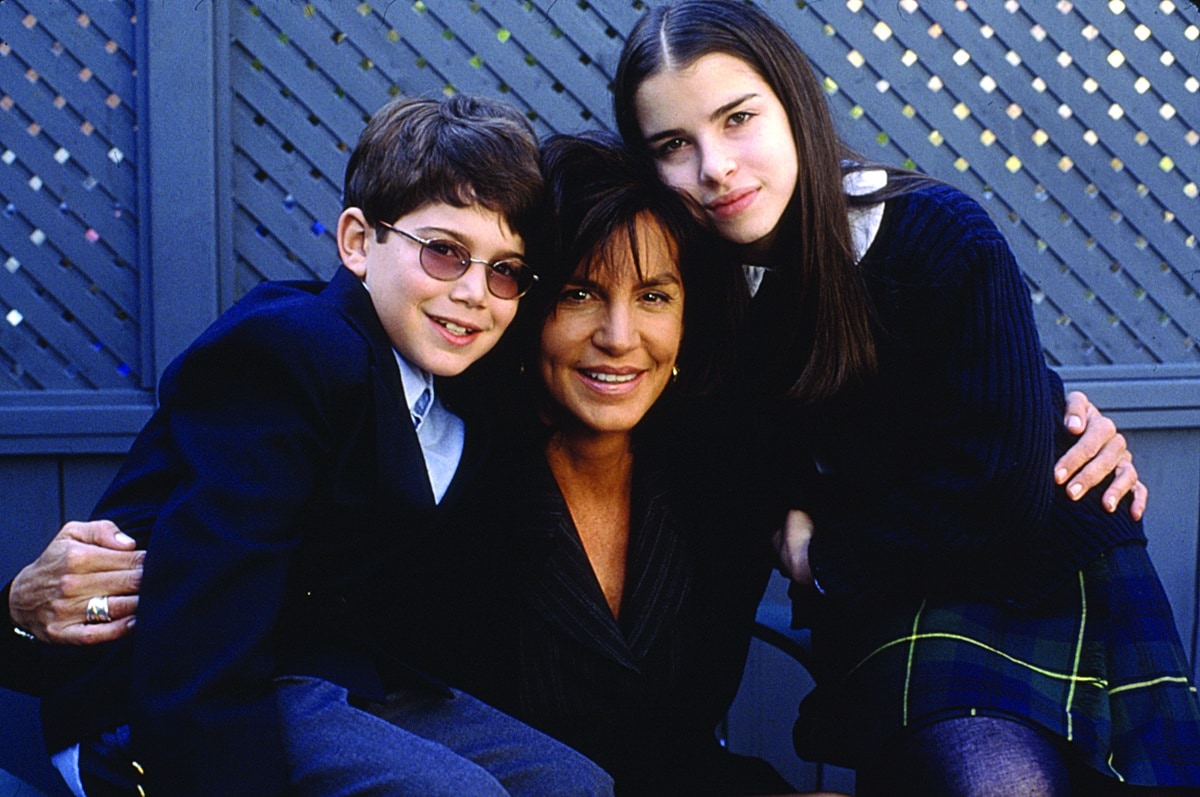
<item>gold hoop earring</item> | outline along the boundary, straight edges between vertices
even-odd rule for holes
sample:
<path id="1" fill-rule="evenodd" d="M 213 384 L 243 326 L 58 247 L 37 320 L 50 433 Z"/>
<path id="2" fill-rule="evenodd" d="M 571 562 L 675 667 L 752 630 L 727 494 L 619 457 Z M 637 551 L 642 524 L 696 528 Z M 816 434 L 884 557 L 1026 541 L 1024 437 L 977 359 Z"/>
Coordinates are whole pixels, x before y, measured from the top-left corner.
<path id="1" fill-rule="evenodd" d="M 671 373 L 671 381 L 673 382 L 677 381 L 680 373 L 680 369 L 677 365 L 673 365 Z"/>

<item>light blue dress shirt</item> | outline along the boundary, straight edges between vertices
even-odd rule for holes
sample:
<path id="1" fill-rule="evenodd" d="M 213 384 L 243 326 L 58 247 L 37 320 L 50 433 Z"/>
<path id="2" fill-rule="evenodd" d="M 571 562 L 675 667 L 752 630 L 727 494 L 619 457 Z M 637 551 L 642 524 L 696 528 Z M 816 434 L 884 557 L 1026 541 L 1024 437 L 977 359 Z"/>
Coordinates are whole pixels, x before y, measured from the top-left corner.
<path id="1" fill-rule="evenodd" d="M 393 349 L 399 367 L 404 395 L 417 432 L 427 472 L 436 501 L 440 503 L 458 467 L 464 447 L 465 429 L 463 421 L 444 407 L 435 390 L 432 375 L 413 365 Z"/>

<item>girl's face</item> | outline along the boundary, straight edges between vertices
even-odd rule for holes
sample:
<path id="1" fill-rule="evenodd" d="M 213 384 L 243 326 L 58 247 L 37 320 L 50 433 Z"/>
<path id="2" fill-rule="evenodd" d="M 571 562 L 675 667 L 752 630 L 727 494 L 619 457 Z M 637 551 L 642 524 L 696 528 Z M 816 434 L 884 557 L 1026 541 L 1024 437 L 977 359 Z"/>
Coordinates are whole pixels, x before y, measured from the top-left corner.
<path id="1" fill-rule="evenodd" d="M 553 416 L 589 433 L 629 433 L 658 399 L 671 379 L 683 332 L 683 287 L 674 242 L 668 239 L 657 222 L 641 216 L 637 224 L 640 277 L 627 241 L 621 235 L 600 253 L 605 262 L 584 263 L 564 287 L 540 334 L 539 372 Z"/>
<path id="2" fill-rule="evenodd" d="M 645 78 L 634 95 L 635 109 L 641 133 L 654 156 L 661 179 L 699 202 L 722 236 L 733 243 L 763 250 L 769 242 L 792 196 L 798 176 L 798 158 L 790 125 L 783 104 L 758 72 L 741 59 L 722 53 L 709 53 L 683 69 L 667 69 Z"/>

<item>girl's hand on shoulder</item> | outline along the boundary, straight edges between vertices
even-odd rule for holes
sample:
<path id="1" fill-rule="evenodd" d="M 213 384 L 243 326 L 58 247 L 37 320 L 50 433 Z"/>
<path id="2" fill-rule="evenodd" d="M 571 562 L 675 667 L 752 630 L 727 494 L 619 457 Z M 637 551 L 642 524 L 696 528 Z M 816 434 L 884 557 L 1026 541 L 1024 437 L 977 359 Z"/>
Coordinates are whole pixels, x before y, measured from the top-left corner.
<path id="1" fill-rule="evenodd" d="M 779 570 L 795 583 L 807 586 L 813 585 L 814 579 L 808 556 L 808 552 L 813 530 L 813 521 L 807 513 L 799 510 L 790 510 L 787 515 L 783 527 L 774 534 L 772 539 L 779 557 Z"/>
<path id="2" fill-rule="evenodd" d="M 1113 421 L 1102 415 L 1083 393 L 1075 391 L 1067 395 L 1067 406 L 1064 424 L 1071 433 L 1080 436 L 1078 440 L 1055 465 L 1054 477 L 1057 484 L 1065 485 L 1069 497 L 1076 501 L 1111 474 L 1114 478 L 1102 497 L 1103 506 L 1110 512 L 1116 511 L 1119 501 L 1128 494 L 1132 494 L 1131 515 L 1136 521 L 1143 516 L 1148 500 L 1148 489 L 1140 481 L 1125 439 L 1118 431 Z"/>

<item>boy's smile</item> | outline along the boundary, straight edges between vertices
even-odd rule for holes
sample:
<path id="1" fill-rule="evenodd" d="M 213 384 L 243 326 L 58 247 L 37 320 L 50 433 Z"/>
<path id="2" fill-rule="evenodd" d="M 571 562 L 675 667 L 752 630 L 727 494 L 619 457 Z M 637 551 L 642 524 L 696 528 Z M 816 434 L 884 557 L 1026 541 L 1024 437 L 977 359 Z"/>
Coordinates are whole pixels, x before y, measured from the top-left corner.
<path id="1" fill-rule="evenodd" d="M 486 265 L 474 262 L 459 278 L 446 282 L 427 275 L 420 262 L 421 244 L 405 236 L 388 232 L 382 243 L 377 241 L 375 228 L 367 226 L 360 210 L 350 207 L 339 221 L 339 246 L 344 264 L 364 282 L 370 293 L 375 310 L 395 349 L 410 363 L 437 376 L 456 376 L 489 351 L 497 342 L 512 321 L 518 305 L 517 299 L 499 299 L 487 290 Z M 446 239 L 462 244 L 474 257 L 490 261 L 524 256 L 524 242 L 499 214 L 477 205 L 459 208 L 443 203 L 431 203 L 388 223 L 422 238 Z"/>

